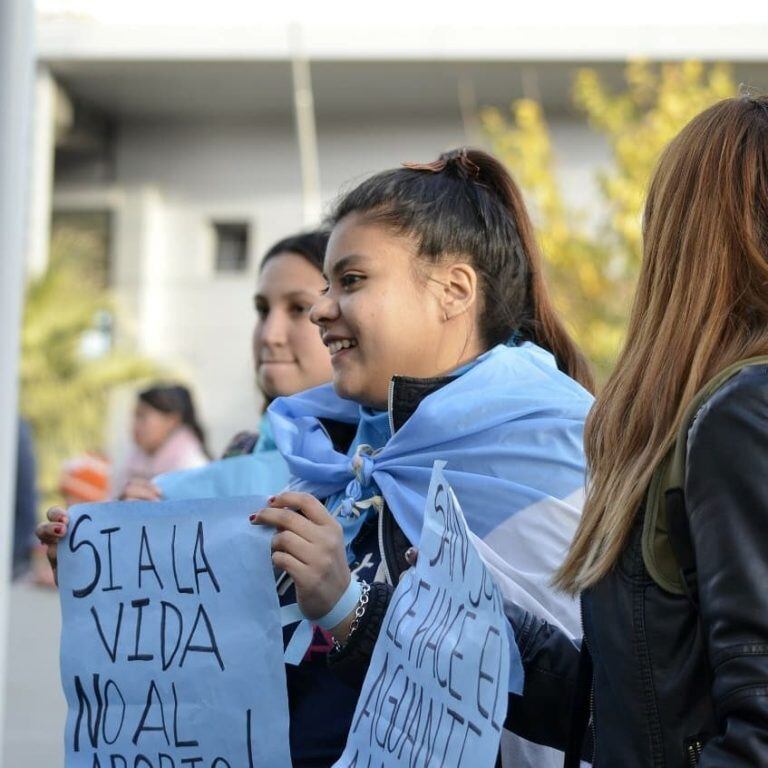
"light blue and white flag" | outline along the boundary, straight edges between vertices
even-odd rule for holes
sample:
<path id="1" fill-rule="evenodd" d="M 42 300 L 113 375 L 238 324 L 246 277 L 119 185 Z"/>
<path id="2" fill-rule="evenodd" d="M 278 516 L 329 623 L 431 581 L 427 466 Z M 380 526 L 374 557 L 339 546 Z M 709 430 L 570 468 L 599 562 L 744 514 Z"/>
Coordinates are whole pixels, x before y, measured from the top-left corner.
<path id="1" fill-rule="evenodd" d="M 321 420 L 357 424 L 361 414 L 357 403 L 339 398 L 328 384 L 291 397 L 277 399 L 268 409 L 275 440 L 288 465 L 292 478 L 290 488 L 324 499 L 342 493 L 348 502 L 336 508 L 349 542 L 360 526 L 362 489 L 375 483 L 410 542 L 419 542 L 434 460 L 446 462 L 445 477 L 460 499 L 474 541 L 505 597 L 576 636 L 580 635 L 578 603 L 551 588 L 551 579 L 564 557 L 579 521 L 585 475 L 582 428 L 593 397 L 575 381 L 558 370 L 552 355 L 532 343 L 516 347 L 498 346 L 481 356 L 471 368 L 422 400 L 413 414 L 381 449 L 368 453 L 358 450 L 353 458 L 335 449 Z"/>

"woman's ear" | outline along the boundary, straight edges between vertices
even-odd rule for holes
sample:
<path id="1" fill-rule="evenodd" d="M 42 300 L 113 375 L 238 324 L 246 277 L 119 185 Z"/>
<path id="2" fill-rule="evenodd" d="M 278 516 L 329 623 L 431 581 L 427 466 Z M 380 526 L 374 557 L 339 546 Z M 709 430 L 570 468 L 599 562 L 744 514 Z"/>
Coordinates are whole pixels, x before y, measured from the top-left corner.
<path id="1" fill-rule="evenodd" d="M 477 299 L 477 273 L 471 265 L 464 262 L 457 262 L 444 265 L 440 270 L 439 281 L 442 285 L 441 300 L 441 307 L 443 311 L 445 322 L 468 312 L 475 306 Z"/>

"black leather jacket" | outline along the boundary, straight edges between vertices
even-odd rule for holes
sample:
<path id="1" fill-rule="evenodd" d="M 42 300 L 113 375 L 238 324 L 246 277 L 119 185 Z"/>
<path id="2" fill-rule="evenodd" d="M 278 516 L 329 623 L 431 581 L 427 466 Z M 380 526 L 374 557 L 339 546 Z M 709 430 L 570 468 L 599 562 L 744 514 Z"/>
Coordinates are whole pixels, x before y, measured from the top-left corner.
<path id="1" fill-rule="evenodd" d="M 742 768 L 768 765 L 768 366 L 755 366 L 742 371 L 711 398 L 699 413 L 689 433 L 685 499 L 696 562 L 698 609 L 686 598 L 665 593 L 650 578 L 641 557 L 639 520 L 616 570 L 582 597 L 585 637 L 594 664 L 595 767 L 600 768 L 689 768 Z"/>

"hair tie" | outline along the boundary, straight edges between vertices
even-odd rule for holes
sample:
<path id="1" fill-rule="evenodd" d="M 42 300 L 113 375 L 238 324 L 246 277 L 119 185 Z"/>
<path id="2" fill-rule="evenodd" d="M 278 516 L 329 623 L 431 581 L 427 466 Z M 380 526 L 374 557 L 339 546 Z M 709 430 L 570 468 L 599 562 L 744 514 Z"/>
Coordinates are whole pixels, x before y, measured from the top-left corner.
<path id="1" fill-rule="evenodd" d="M 403 162 L 402 166 L 411 170 L 424 171 L 435 173 L 439 173 L 445 170 L 449 165 L 455 167 L 464 178 L 474 179 L 478 179 L 481 171 L 480 167 L 469 158 L 466 146 L 461 148 L 444 153 L 436 160 L 429 163 Z"/>

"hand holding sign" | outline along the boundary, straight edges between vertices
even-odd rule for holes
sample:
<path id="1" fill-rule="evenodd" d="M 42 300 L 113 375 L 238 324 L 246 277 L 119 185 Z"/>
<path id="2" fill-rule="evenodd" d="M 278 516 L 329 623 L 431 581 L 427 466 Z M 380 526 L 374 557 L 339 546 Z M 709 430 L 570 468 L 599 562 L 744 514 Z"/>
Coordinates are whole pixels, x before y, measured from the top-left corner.
<path id="1" fill-rule="evenodd" d="M 269 532 L 249 527 L 247 516 L 263 499 L 236 499 L 175 502 L 132 502 L 128 511 L 125 504 L 82 505 L 69 509 L 69 536 L 59 547 L 59 575 L 63 617 L 61 655 L 62 680 L 69 707 L 66 729 L 67 768 L 246 768 L 291 766 L 288 751 L 288 712 L 278 603 L 269 555 Z"/>
<path id="2" fill-rule="evenodd" d="M 443 474 L 444 463 L 436 461 L 428 496 L 417 564 L 400 582 L 389 606 L 356 709 L 346 748 L 334 768 L 379 768 L 385 766 L 493 767 L 496 761 L 509 691 L 521 692 L 523 675 L 519 654 L 504 614 L 500 592 L 471 542 L 461 509 Z"/>
<path id="3" fill-rule="evenodd" d="M 322 503 L 310 494 L 286 491 L 269 498 L 270 505 L 250 517 L 253 524 L 273 526 L 278 532 L 272 537 L 272 561 L 276 568 L 286 571 L 294 580 L 299 608 L 303 616 L 313 620 L 327 614 L 334 606 L 349 584 L 350 576 L 342 530 L 337 519 L 331 516 Z"/>

